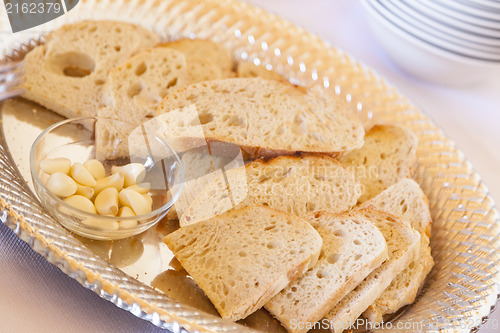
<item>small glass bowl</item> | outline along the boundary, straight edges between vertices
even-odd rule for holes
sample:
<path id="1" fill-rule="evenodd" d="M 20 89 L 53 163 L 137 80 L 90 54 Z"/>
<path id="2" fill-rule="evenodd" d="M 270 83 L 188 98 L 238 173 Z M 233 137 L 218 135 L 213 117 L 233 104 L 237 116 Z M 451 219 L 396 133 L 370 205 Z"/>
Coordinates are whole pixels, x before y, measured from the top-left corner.
<path id="1" fill-rule="evenodd" d="M 150 228 L 162 219 L 171 208 L 181 193 L 184 182 L 184 170 L 179 157 L 173 149 L 154 133 L 142 133 L 143 127 L 136 127 L 133 145 L 129 145 L 118 159 L 112 159 L 100 160 L 104 165 L 109 176 L 109 169 L 114 165 L 121 166 L 132 162 L 143 164 L 146 170 L 145 181 L 151 184 L 150 194 L 153 199 L 153 211 L 149 213 L 131 217 L 120 217 L 104 216 L 85 212 L 67 204 L 60 198 L 47 189 L 41 177 L 40 162 L 47 158 L 58 158 L 62 157 L 70 159 L 72 164 L 76 162 L 83 163 L 91 159 L 97 159 L 96 144 L 96 127 L 105 128 L 130 128 L 130 124 L 118 120 L 93 117 L 87 117 L 64 120 L 49 127 L 40 134 L 32 145 L 30 153 L 30 169 L 35 190 L 41 202 L 51 215 L 67 229 L 82 236 L 99 240 L 109 240 L 120 239 L 136 235 Z M 119 145 L 123 144 L 121 140 L 115 139 L 111 135 L 107 137 L 109 143 Z"/>

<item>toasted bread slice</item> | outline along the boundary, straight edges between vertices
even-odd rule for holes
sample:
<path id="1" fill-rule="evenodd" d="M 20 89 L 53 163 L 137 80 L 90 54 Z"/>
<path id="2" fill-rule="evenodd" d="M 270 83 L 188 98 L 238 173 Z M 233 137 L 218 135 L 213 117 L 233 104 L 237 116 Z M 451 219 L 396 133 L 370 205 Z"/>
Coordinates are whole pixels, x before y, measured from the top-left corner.
<path id="1" fill-rule="evenodd" d="M 429 243 L 429 239 L 431 232 L 431 216 L 427 198 L 417 183 L 410 179 L 404 179 L 388 188 L 373 198 L 361 205 L 360 208 L 365 207 L 372 206 L 396 216 L 401 217 L 401 220 L 410 225 L 416 230 L 421 233 L 421 241 L 419 254 L 405 269 L 394 278 L 390 285 L 365 312 L 363 316 L 373 322 L 380 322 L 385 315 L 394 313 L 402 307 L 414 301 L 426 277 L 432 268 L 434 263 L 431 254 Z"/>
<path id="2" fill-rule="evenodd" d="M 256 206 L 248 206 L 178 230 L 165 237 L 164 241 L 190 275 L 210 299 L 222 317 L 232 320 L 242 319 L 260 308 L 281 290 L 304 273 L 309 268 L 316 264 L 322 245 L 322 239 L 314 228 L 304 219 L 266 207 Z"/>
<path id="3" fill-rule="evenodd" d="M 341 162 L 349 168 L 353 168 L 358 179 L 365 188 L 358 202 L 363 202 L 375 196 L 391 185 L 395 184 L 402 179 L 412 177 L 416 163 L 416 151 L 418 143 L 417 137 L 409 130 L 403 127 L 394 125 L 376 125 L 366 134 L 364 146 L 341 157 Z"/>
<path id="4" fill-rule="evenodd" d="M 325 211 L 318 211 L 307 215 L 303 218 L 313 225 L 318 225 L 317 229 L 323 240 L 323 245 L 319 261 L 316 265 L 266 303 L 265 307 L 272 315 L 278 319 L 289 332 L 304 332 L 321 318 L 351 290 L 387 258 L 387 244 L 382 234 L 361 212 L 355 211 L 340 215 L 333 214 Z"/>
<path id="5" fill-rule="evenodd" d="M 222 141 L 239 145 L 249 157 L 289 155 L 299 152 L 320 152 L 332 154 L 360 148 L 363 144 L 364 128 L 355 113 L 351 111 L 347 104 L 339 98 L 327 95 L 318 96 L 318 90 L 306 92 L 287 83 L 274 80 L 266 80 L 259 78 L 233 78 L 231 79 L 207 81 L 187 86 L 170 94 L 163 100 L 158 109 L 159 118 L 165 125 L 163 133 L 167 140 L 173 137 L 186 137 L 186 141 L 191 142 L 199 140 Z M 205 137 L 201 138 L 190 132 L 194 123 L 199 123 Z M 195 113 L 187 112 L 193 104 L 196 109 Z"/>
<path id="6" fill-rule="evenodd" d="M 374 303 L 369 306 L 367 310 L 363 313 L 363 317 L 374 323 L 379 323 L 383 321 L 385 315 L 392 314 L 404 306 L 413 303 L 421 288 L 426 277 L 432 269 L 434 262 L 431 253 L 431 249 L 429 245 L 429 239 L 424 233 L 421 240 L 420 250 L 416 259 L 413 261 L 400 273 L 396 277 L 387 288 Z"/>
<path id="7" fill-rule="evenodd" d="M 277 73 L 272 70 L 270 70 L 263 66 L 259 66 L 247 61 L 240 61 L 237 66 L 237 77 L 247 78 L 258 77 L 265 79 L 282 80 L 284 81 L 284 78 Z"/>
<path id="8" fill-rule="evenodd" d="M 189 64 L 193 64 L 191 71 L 193 83 L 201 81 L 205 78 L 211 80 L 219 78 L 225 78 L 234 76 L 233 69 L 233 58 L 229 50 L 219 43 L 214 42 L 210 40 L 200 39 L 182 39 L 164 44 L 162 46 L 174 49 L 185 54 Z M 200 71 L 201 67 L 210 68 L 210 71 Z M 197 65 L 202 64 L 202 66 Z"/>
<path id="9" fill-rule="evenodd" d="M 111 70 L 103 90 L 103 98 L 105 106 L 100 108 L 97 113 L 99 117 L 120 120 L 124 123 L 98 120 L 96 138 L 96 151 L 98 159 L 114 159 L 128 156 L 128 137 L 135 128 L 155 115 L 159 103 L 169 92 L 188 83 L 186 59 L 183 54 L 172 49 L 159 47 L 143 51 L 128 59 L 120 65 Z"/>
<path id="10" fill-rule="evenodd" d="M 159 42 L 159 38 L 156 34 L 141 27 L 128 23 L 108 21 L 84 21 L 61 27 L 48 35 L 45 44 L 38 46 L 28 53 L 25 58 L 25 74 L 26 81 L 22 84 L 25 89 L 24 97 L 46 107 L 67 118 L 86 116 L 95 116 L 98 109 L 102 104 L 102 89 L 110 70 L 137 52 L 152 47 Z"/>
<path id="11" fill-rule="evenodd" d="M 417 231 L 430 237 L 432 220 L 428 200 L 418 184 L 413 179 L 404 179 L 389 187 L 385 190 L 360 206 L 360 208 L 369 206 L 373 206 L 380 210 L 387 212 L 393 215 L 401 217 L 411 225 Z"/>
<path id="12" fill-rule="evenodd" d="M 341 332 L 353 324 L 356 320 L 384 291 L 390 284 L 394 277 L 406 268 L 418 253 L 420 246 L 420 234 L 414 230 L 411 226 L 397 218 L 386 213 L 371 209 L 366 209 L 357 211 L 378 228 L 387 242 L 388 248 L 388 259 L 381 266 L 377 268 L 369 275 L 337 304 L 331 309 L 325 317 L 331 323 L 330 327 L 333 332 Z"/>
<path id="13" fill-rule="evenodd" d="M 225 175 L 218 178 L 195 198 L 180 220 L 180 225 L 184 226 L 195 223 L 234 208 L 254 204 L 268 206 L 300 216 L 316 210 L 328 210 L 336 213 L 340 213 L 350 210 L 355 204 L 359 195 L 359 185 L 351 172 L 347 170 L 334 158 L 324 155 L 316 155 L 306 154 L 299 156 L 284 156 L 266 160 L 261 159 L 250 163 L 245 166 L 227 171 Z"/>

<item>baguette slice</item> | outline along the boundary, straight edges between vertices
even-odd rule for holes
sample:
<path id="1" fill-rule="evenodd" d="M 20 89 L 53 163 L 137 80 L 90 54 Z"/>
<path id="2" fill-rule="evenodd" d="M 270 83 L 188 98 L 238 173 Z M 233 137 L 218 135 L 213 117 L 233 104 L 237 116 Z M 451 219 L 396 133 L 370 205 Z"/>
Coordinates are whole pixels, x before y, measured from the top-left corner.
<path id="1" fill-rule="evenodd" d="M 331 309 L 325 317 L 330 321 L 332 332 L 341 332 L 351 326 L 356 320 L 384 291 L 390 284 L 396 275 L 403 271 L 418 254 L 420 246 L 420 234 L 407 224 L 394 216 L 372 209 L 358 210 L 364 217 L 370 220 L 372 224 L 378 228 L 387 242 L 388 248 L 388 260 L 384 262 L 381 266 L 377 268 L 369 275 L 337 304 Z"/>
<path id="2" fill-rule="evenodd" d="M 384 315 L 392 314 L 404 306 L 413 303 L 421 288 L 426 277 L 432 269 L 434 262 L 431 253 L 431 249 L 429 245 L 429 239 L 424 233 L 422 236 L 420 250 L 416 259 L 413 261 L 400 273 L 396 277 L 387 288 L 374 303 L 369 306 L 367 310 L 363 313 L 363 317 L 373 323 L 381 323 L 384 319 Z"/>
<path id="3" fill-rule="evenodd" d="M 428 204 L 428 200 L 417 183 L 410 179 L 405 179 L 388 188 L 375 197 L 364 203 L 359 207 L 364 207 L 372 205 L 378 209 L 400 217 L 405 222 L 421 233 L 421 242 L 419 255 L 415 259 L 408 267 L 394 278 L 390 285 L 370 307 L 365 312 L 363 316 L 373 322 L 379 322 L 384 318 L 382 316 L 394 313 L 402 307 L 414 301 L 426 277 L 432 268 L 434 264 L 429 244 L 429 239 L 431 232 L 431 216 Z"/>
<path id="4" fill-rule="evenodd" d="M 416 151 L 418 143 L 417 137 L 409 130 L 403 127 L 394 125 L 376 125 L 365 135 L 365 143 L 363 147 L 347 154 L 340 159 L 342 163 L 349 168 L 353 168 L 357 177 L 363 186 L 364 191 L 358 202 L 363 202 L 377 195 L 389 186 L 394 184 L 402 179 L 412 177 L 414 172 L 414 168 L 416 163 Z"/>
<path id="5" fill-rule="evenodd" d="M 159 42 L 159 38 L 156 34 L 141 27 L 128 23 L 108 21 L 85 21 L 64 26 L 54 31 L 47 36 L 46 43 L 35 48 L 25 56 L 25 74 L 26 81 L 22 84 L 25 89 L 24 97 L 46 107 L 67 118 L 86 116 L 95 116 L 98 109 L 102 104 L 102 89 L 110 70 L 137 52 L 152 47 Z"/>
<path id="6" fill-rule="evenodd" d="M 263 66 L 258 66 L 252 63 L 245 61 L 240 61 L 237 66 L 237 73 L 236 71 L 238 77 L 246 78 L 259 77 L 264 79 L 273 80 L 279 80 L 284 81 L 284 78 L 274 71 L 270 70 Z"/>
<path id="7" fill-rule="evenodd" d="M 298 156 L 284 156 L 266 160 L 261 159 L 250 163 L 243 167 L 228 170 L 224 177 L 219 177 L 195 198 L 180 220 L 180 226 L 184 226 L 201 221 L 231 209 L 252 204 L 268 206 L 300 216 L 312 211 L 321 210 L 328 210 L 335 213 L 340 213 L 350 210 L 355 204 L 359 195 L 359 185 L 351 172 L 347 170 L 334 158 L 324 155 L 305 154 Z"/>
<path id="8" fill-rule="evenodd" d="M 159 47 L 143 51 L 132 57 L 110 71 L 103 92 L 103 99 L 106 105 L 98 110 L 99 117 L 121 120 L 124 122 L 98 121 L 98 132 L 96 136 L 96 147 L 98 159 L 113 159 L 128 156 L 128 137 L 135 128 L 155 115 L 158 105 L 163 98 L 174 89 L 186 85 L 188 81 L 186 60 L 183 54 L 172 49 Z"/>
<path id="9" fill-rule="evenodd" d="M 225 78 L 234 76 L 233 69 L 233 58 L 229 50 L 220 44 L 210 40 L 198 39 L 183 39 L 171 42 L 161 45 L 181 52 L 188 58 L 188 64 L 195 64 L 191 68 L 193 82 L 200 82 L 204 77 L 208 77 L 210 80 L 220 78 Z M 210 67 L 210 72 L 212 75 L 198 71 L 202 67 Z M 201 63 L 204 66 L 196 66 Z"/>
<path id="10" fill-rule="evenodd" d="M 250 206 L 177 230 L 164 238 L 166 244 L 197 284 L 208 296 L 222 317 L 232 320 L 242 319 L 260 308 L 275 295 L 316 263 L 322 246 L 322 239 L 314 228 L 307 222 L 301 218 L 266 207 Z"/>
<path id="11" fill-rule="evenodd" d="M 428 200 L 418 184 L 413 179 L 404 179 L 391 186 L 376 196 L 362 204 L 360 208 L 369 206 L 373 206 L 380 210 L 387 212 L 395 216 L 401 217 L 411 225 L 417 231 L 430 237 L 432 220 Z"/>
<path id="12" fill-rule="evenodd" d="M 285 82 L 255 78 L 233 78 L 229 79 L 208 81 L 186 86 L 169 95 L 163 100 L 158 109 L 158 114 L 165 126 L 163 133 L 167 141 L 174 137 L 185 137 L 188 142 L 203 140 L 228 142 L 239 145 L 250 158 L 263 156 L 290 155 L 296 152 L 320 152 L 332 154 L 360 148 L 363 143 L 364 129 L 361 123 L 345 102 L 332 96 L 318 95 L 318 90 L 304 91 Z M 192 124 L 200 122 L 204 137 L 200 138 L 190 130 L 198 133 Z M 193 104 L 196 108 L 196 113 L 187 112 Z"/>
<path id="13" fill-rule="evenodd" d="M 318 263 L 301 277 L 287 287 L 265 304 L 265 308 L 278 319 L 289 332 L 305 332 L 319 320 L 351 290 L 387 258 L 387 244 L 381 232 L 360 212 L 355 211 L 341 215 L 337 215 L 324 211 L 318 211 L 305 216 L 305 220 L 314 225 L 320 225 L 317 229 L 323 240 L 323 245 Z"/>

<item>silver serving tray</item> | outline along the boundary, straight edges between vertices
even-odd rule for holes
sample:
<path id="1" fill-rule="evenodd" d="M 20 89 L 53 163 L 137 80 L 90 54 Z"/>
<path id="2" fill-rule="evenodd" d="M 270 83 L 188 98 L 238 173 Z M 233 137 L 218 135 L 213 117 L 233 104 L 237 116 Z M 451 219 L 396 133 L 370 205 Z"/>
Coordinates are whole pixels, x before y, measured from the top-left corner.
<path id="1" fill-rule="evenodd" d="M 235 53 L 235 58 L 265 65 L 277 71 L 294 83 L 321 86 L 346 99 L 369 127 L 375 123 L 396 123 L 408 127 L 419 137 L 418 162 L 416 177 L 429 199 L 433 219 L 432 252 L 436 263 L 419 298 L 393 321 L 391 332 L 425 331 L 462 332 L 475 331 L 487 317 L 494 306 L 499 295 L 500 225 L 499 215 L 485 185 L 459 150 L 417 107 L 374 73 L 341 51 L 289 22 L 248 4 L 229 0 L 97 0 L 84 0 L 66 15 L 28 31 L 2 37 L 0 44 L 0 59 L 11 59 L 23 54 L 46 33 L 64 24 L 85 19 L 109 19 L 133 22 L 154 30 L 166 40 L 182 37 L 210 38 L 225 45 Z M 173 228 L 167 222 L 136 238 L 111 243 L 90 241 L 73 235 L 64 229 L 45 212 L 30 189 L 27 153 L 32 142 L 38 133 L 59 118 L 54 114 L 26 101 L 15 99 L 0 104 L 2 122 L 0 140 L 0 211 L 2 221 L 37 252 L 70 276 L 105 299 L 160 327 L 167 328 L 174 332 L 250 332 L 256 329 L 273 332 L 282 330 L 279 324 L 262 310 L 244 321 L 246 327 L 221 319 L 193 283 L 180 274 L 171 253 L 161 242 L 161 236 Z M 154 277 L 157 289 L 174 289 L 169 297 L 150 286 Z M 9 31 L 6 17 L 0 16 L 0 31 Z M 414 322 L 421 325 L 397 327 Z"/>

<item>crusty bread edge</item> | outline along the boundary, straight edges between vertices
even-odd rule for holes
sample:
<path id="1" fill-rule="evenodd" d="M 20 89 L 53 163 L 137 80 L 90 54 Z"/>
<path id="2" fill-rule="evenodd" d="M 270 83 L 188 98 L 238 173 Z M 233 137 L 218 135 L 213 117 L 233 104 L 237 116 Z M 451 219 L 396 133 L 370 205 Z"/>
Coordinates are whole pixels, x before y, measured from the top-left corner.
<path id="1" fill-rule="evenodd" d="M 420 241 L 418 238 L 398 259 L 401 261 L 396 264 L 393 262 L 385 262 L 382 264 L 390 269 L 379 273 L 378 273 L 380 279 L 380 275 L 389 277 L 384 282 L 379 284 L 377 292 L 372 294 L 370 298 L 365 300 L 361 303 L 355 304 L 356 313 L 352 314 L 352 308 L 350 314 L 343 313 L 341 319 L 336 318 L 331 316 L 331 310 L 327 315 L 327 319 L 333 324 L 330 328 L 331 331 L 335 333 L 340 333 L 344 331 L 342 328 L 335 330 L 337 326 L 342 327 L 346 323 L 354 322 L 365 310 L 369 308 L 391 283 L 393 279 L 407 267 L 417 256 L 420 248 Z M 382 211 L 371 205 L 366 205 L 368 206 L 358 210 L 361 211 L 380 212 L 393 218 L 394 222 L 402 226 L 407 227 L 407 224 L 389 213 Z M 415 235 L 420 235 L 417 231 L 413 230 Z"/>
<path id="2" fill-rule="evenodd" d="M 252 306 L 245 309 L 241 305 L 237 307 L 235 311 L 229 312 L 219 308 L 214 302 L 212 302 L 221 316 L 222 318 L 236 321 L 244 318 L 264 306 L 267 301 L 283 289 L 290 283 L 294 281 L 309 269 L 315 265 L 318 261 L 322 246 L 322 239 L 317 233 L 318 245 L 316 251 L 288 271 L 286 277 L 284 276 L 269 286 L 264 294 L 254 302 Z M 170 250 L 172 246 L 170 234 L 163 238 L 163 241 Z M 296 218 L 303 221 L 303 227 L 308 229 L 308 226 L 314 230 L 315 230 L 307 221 L 300 217 L 296 216 Z M 288 213 L 273 209 L 276 214 L 285 215 L 290 215 Z M 198 281 L 197 283 L 202 290 L 206 290 L 208 286 L 203 283 L 198 284 Z M 218 216 L 220 217 L 226 214 L 237 214 L 238 210 L 234 210 Z M 184 266 L 183 260 L 178 259 L 182 266 Z M 249 206 L 246 206 L 239 209 L 247 208 Z M 273 208 L 265 207 L 269 209 Z"/>
<path id="3" fill-rule="evenodd" d="M 334 157 L 330 155 L 326 154 L 306 152 L 298 152 L 288 155 L 283 155 L 267 157 L 261 157 L 252 161 L 241 167 L 245 169 L 250 168 L 253 164 L 260 163 L 266 164 L 276 160 L 287 158 L 302 159 L 310 157 L 315 157 L 323 159 L 327 159 L 334 165 L 341 168 L 346 172 L 352 173 L 349 169 Z M 189 212 L 189 208 L 188 206 L 183 215 L 179 219 L 179 223 L 180 227 L 184 227 L 195 223 L 186 223 L 185 214 Z M 196 203 L 196 198 L 206 191 L 208 187 L 212 185 L 216 180 L 215 178 L 211 184 L 207 185 L 198 195 L 192 202 L 191 204 Z M 356 187 L 359 183 L 354 175 L 353 175 L 356 182 Z M 354 205 L 351 209 L 352 210 L 356 208 Z M 228 210 L 233 211 L 234 209 Z"/>
<path id="4" fill-rule="evenodd" d="M 388 255 L 387 248 L 387 244 L 385 244 L 384 250 L 370 263 L 361 267 L 356 276 L 351 276 L 345 283 L 342 289 L 330 297 L 329 301 L 324 304 L 325 305 L 309 318 L 305 320 L 304 324 L 308 323 L 313 324 L 324 317 L 332 307 L 333 307 L 344 297 L 351 291 L 374 270 L 387 260 Z M 298 327 L 294 329 L 284 321 L 281 321 L 278 317 L 273 315 L 289 332 L 298 333 L 302 333 L 307 332 L 306 325 L 301 329 Z M 341 214 L 332 214 L 335 216 L 349 216 L 353 215 L 353 211 Z M 271 314 L 275 312 L 271 310 L 267 304 L 264 306 Z M 316 214 L 323 211 L 317 211 L 306 214 L 305 217 L 310 214 Z M 305 221 L 309 221 L 306 217 Z M 322 226 L 319 224 L 318 228 Z M 327 212 L 324 209 L 323 212 Z"/>

